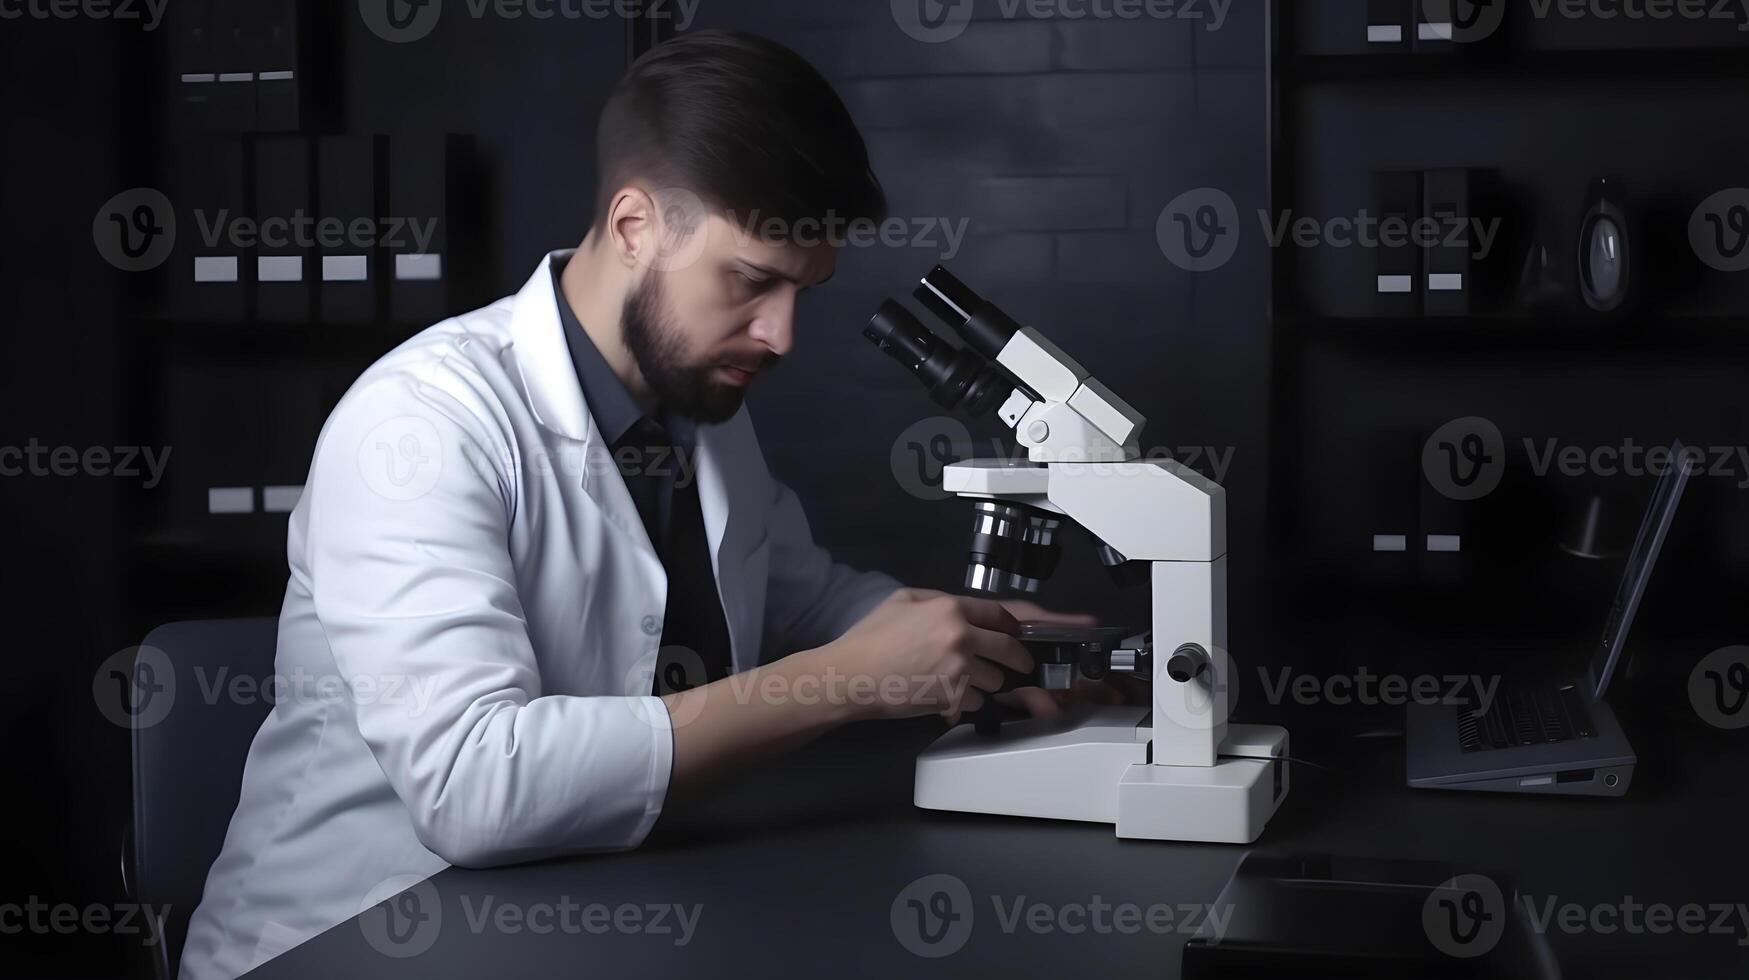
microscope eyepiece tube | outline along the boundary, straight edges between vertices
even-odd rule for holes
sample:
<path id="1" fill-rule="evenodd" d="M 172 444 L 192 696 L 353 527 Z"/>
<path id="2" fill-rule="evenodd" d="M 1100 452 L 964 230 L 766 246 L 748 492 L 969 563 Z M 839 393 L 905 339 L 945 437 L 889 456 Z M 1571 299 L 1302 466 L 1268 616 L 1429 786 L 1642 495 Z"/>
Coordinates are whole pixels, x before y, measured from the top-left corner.
<path id="1" fill-rule="evenodd" d="M 970 347 L 988 359 L 995 360 L 1021 326 L 996 307 L 974 292 L 944 267 L 939 265 L 923 278 L 914 294 L 920 303 L 955 330 Z"/>
<path id="2" fill-rule="evenodd" d="M 969 349 L 956 349 L 943 340 L 898 303 L 890 299 L 885 301 L 862 332 L 868 340 L 912 372 L 925 386 L 936 403 L 949 410 L 959 410 L 971 418 L 994 412 L 1007 398 L 1014 388 L 998 370 Z"/>

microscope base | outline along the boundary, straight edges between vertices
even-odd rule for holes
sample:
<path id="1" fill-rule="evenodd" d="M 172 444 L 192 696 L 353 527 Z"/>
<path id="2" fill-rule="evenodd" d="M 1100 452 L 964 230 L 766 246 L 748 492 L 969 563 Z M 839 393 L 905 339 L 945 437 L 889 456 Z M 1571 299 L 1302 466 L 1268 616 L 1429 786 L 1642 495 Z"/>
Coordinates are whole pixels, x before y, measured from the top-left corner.
<path id="1" fill-rule="evenodd" d="M 1226 759 L 1211 767 L 1156 766 L 1147 762 L 1150 729 L 1142 724 L 1149 712 L 1141 707 L 1100 707 L 1061 718 L 1009 723 L 996 735 L 981 735 L 969 724 L 951 729 L 917 758 L 914 801 L 919 808 L 1114 824 L 1119 838 L 1245 843 L 1255 840 L 1287 791 L 1285 729 L 1232 724 L 1221 754 L 1256 758 Z"/>

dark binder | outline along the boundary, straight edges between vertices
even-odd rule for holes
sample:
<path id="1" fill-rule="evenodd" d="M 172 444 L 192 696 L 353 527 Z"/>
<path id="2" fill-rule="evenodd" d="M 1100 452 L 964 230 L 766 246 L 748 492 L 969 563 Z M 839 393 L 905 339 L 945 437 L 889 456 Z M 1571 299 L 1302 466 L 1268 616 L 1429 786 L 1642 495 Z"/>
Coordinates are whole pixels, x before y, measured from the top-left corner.
<path id="1" fill-rule="evenodd" d="M 319 243 L 320 251 L 316 277 L 319 283 L 320 317 L 324 323 L 371 323 L 378 319 L 382 261 L 377 239 L 384 231 L 377 205 L 376 166 L 380 138 L 367 136 L 325 136 L 317 144 L 318 204 L 324 223 L 341 232 L 338 236 L 328 235 Z M 366 238 L 354 233 L 369 230 Z"/>
<path id="2" fill-rule="evenodd" d="M 460 311 L 452 307 L 459 300 L 452 286 L 457 273 L 451 250 L 456 234 L 459 171 L 464 171 L 470 140 L 453 135 L 394 136 L 389 147 L 386 212 L 404 223 L 385 245 L 391 317 L 396 324 L 423 327 Z M 420 229 L 429 230 L 429 240 L 421 244 L 414 233 Z"/>
<path id="3" fill-rule="evenodd" d="M 1381 316 L 1413 317 L 1421 314 L 1421 283 L 1422 265 L 1421 246 L 1415 239 L 1413 228 L 1422 218 L 1422 174 L 1417 171 L 1388 171 L 1373 174 L 1373 213 L 1379 222 L 1374 281 L 1371 285 L 1374 312 Z"/>
<path id="4" fill-rule="evenodd" d="M 208 135 L 181 142 L 173 164 L 173 199 L 179 211 L 179 233 L 168 275 L 168 313 L 176 319 L 194 322 L 235 324 L 247 320 L 251 273 L 249 248 L 241 247 L 234 236 L 235 223 L 251 216 L 246 188 L 248 167 L 244 137 L 233 135 Z"/>
<path id="5" fill-rule="evenodd" d="M 253 0 L 257 18 L 255 29 L 258 45 L 256 60 L 256 129 L 268 132 L 297 131 L 300 127 L 302 73 L 299 55 L 299 0 Z"/>
<path id="6" fill-rule="evenodd" d="M 1368 50 L 1395 51 L 1405 51 L 1409 49 L 1414 16 L 1411 8 L 1419 4 L 1421 0 L 1367 0 L 1366 38 Z"/>
<path id="7" fill-rule="evenodd" d="M 1424 178 L 1424 206 L 1437 241 L 1425 248 L 1424 291 L 1424 311 L 1427 316 L 1438 317 L 1468 316 L 1475 312 L 1473 298 L 1476 281 L 1473 268 L 1475 252 L 1480 246 L 1473 223 L 1472 192 L 1472 173 L 1467 169 L 1442 169 L 1427 171 Z"/>
<path id="8" fill-rule="evenodd" d="M 256 125 L 256 15 L 254 2 L 237 2 L 233 0 L 213 0 L 213 40 L 217 73 L 210 105 L 211 118 L 215 128 L 228 132 L 246 132 L 254 130 Z"/>
<path id="9" fill-rule="evenodd" d="M 255 271 L 258 320 L 279 323 L 308 323 L 312 318 L 312 249 L 315 218 L 311 205 L 310 142 L 302 137 L 262 137 L 256 141 L 255 215 L 261 237 L 257 250 Z"/>

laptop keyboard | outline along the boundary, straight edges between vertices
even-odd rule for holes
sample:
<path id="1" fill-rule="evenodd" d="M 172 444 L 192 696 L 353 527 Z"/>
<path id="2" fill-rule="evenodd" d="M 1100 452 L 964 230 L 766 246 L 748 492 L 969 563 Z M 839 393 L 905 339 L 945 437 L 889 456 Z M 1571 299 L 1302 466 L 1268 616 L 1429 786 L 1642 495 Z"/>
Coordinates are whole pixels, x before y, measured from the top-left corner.
<path id="1" fill-rule="evenodd" d="M 1500 688 L 1485 712 L 1480 710 L 1478 699 L 1458 707 L 1458 737 L 1464 752 L 1563 742 L 1593 736 L 1596 732 L 1585 700 L 1574 686 L 1567 686 L 1556 690 L 1541 688 Z"/>

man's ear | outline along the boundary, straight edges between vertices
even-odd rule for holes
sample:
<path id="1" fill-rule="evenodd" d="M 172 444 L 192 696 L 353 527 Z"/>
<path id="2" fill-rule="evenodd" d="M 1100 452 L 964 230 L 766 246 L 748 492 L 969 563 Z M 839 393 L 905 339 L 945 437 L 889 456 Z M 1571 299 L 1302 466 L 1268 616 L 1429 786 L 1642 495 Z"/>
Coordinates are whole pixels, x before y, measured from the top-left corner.
<path id="1" fill-rule="evenodd" d="M 634 186 L 627 186 L 615 192 L 610 203 L 607 222 L 608 242 L 611 252 L 625 268 L 634 269 L 647 265 L 657 250 L 659 233 L 655 202 L 649 194 Z"/>
<path id="2" fill-rule="evenodd" d="M 607 227 L 610 248 L 625 268 L 673 272 L 689 267 L 703 256 L 710 238 L 708 233 L 709 211 L 698 195 L 684 188 L 670 188 L 648 192 L 637 186 L 628 186 L 615 193 L 610 204 Z"/>

